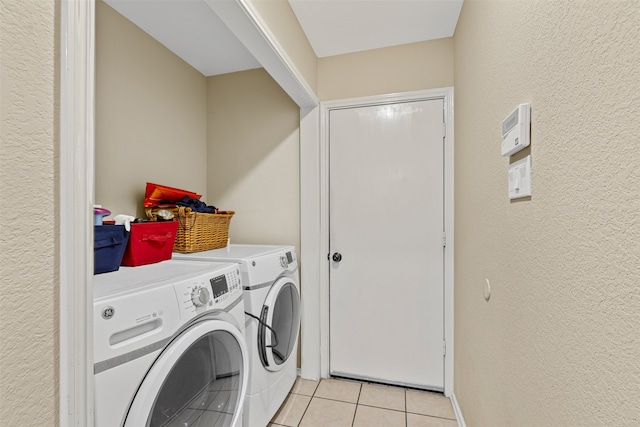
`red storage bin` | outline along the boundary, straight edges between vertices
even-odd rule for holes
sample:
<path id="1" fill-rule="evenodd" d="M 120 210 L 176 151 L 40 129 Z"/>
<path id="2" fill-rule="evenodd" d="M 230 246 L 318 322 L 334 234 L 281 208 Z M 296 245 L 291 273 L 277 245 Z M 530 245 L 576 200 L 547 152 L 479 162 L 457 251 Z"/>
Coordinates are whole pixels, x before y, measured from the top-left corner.
<path id="1" fill-rule="evenodd" d="M 166 260 L 171 259 L 174 244 L 179 223 L 176 221 L 158 222 L 132 223 L 128 243 L 123 256 L 121 264 L 127 266 L 137 266 L 155 263 Z"/>

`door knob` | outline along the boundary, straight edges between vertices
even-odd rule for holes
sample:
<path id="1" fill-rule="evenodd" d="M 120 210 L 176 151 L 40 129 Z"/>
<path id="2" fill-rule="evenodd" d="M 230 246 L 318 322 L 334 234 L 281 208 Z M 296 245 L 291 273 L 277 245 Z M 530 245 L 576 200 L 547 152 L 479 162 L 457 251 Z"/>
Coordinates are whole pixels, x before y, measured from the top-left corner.
<path id="1" fill-rule="evenodd" d="M 333 262 L 340 262 L 342 259 L 342 255 L 339 253 L 337 252 L 332 255 Z"/>

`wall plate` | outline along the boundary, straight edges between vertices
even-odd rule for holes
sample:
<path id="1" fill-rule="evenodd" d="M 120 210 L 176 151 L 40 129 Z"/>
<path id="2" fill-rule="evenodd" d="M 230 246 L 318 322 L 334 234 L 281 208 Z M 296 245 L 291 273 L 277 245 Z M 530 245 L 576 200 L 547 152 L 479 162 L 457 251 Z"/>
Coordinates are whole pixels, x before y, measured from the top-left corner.
<path id="1" fill-rule="evenodd" d="M 520 104 L 502 123 L 501 132 L 503 140 L 501 147 L 501 156 L 509 156 L 530 145 L 530 104 Z"/>
<path id="2" fill-rule="evenodd" d="M 509 182 L 509 198 L 513 199 L 531 196 L 532 193 L 531 188 L 531 157 L 530 155 L 520 160 L 509 165 L 509 172 L 508 176 Z"/>

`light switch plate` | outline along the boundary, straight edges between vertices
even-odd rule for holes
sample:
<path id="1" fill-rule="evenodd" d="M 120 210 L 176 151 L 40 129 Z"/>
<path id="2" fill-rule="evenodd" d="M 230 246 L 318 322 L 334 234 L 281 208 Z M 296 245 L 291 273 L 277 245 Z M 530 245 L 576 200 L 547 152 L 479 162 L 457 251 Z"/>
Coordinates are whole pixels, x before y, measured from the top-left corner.
<path id="1" fill-rule="evenodd" d="M 532 195 L 531 186 L 531 154 L 523 159 L 520 160 L 509 165 L 509 171 L 508 175 L 509 183 L 509 198 L 513 199 L 531 196 Z"/>

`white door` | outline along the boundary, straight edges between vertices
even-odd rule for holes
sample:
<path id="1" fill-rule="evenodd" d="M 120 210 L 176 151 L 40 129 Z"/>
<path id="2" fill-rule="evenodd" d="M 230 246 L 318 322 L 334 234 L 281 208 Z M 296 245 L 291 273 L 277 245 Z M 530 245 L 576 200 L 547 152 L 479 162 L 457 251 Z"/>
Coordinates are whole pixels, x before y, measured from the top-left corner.
<path id="1" fill-rule="evenodd" d="M 444 103 L 443 98 L 383 105 L 336 109 L 329 111 L 330 211 L 330 311 L 330 374 L 439 390 L 444 389 L 444 321 L 443 234 L 444 226 L 443 181 Z"/>

